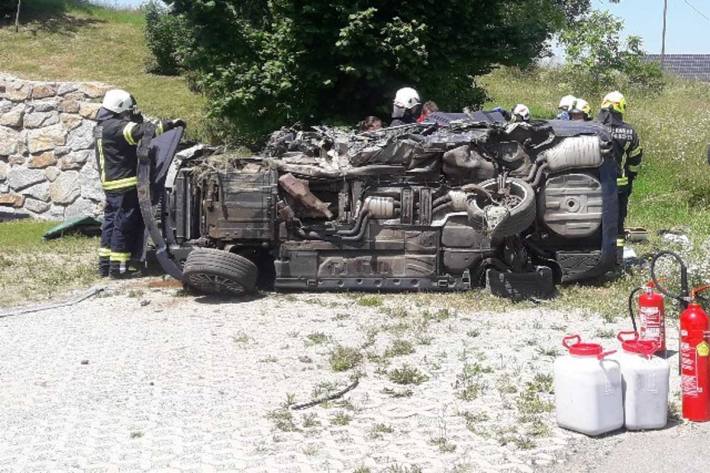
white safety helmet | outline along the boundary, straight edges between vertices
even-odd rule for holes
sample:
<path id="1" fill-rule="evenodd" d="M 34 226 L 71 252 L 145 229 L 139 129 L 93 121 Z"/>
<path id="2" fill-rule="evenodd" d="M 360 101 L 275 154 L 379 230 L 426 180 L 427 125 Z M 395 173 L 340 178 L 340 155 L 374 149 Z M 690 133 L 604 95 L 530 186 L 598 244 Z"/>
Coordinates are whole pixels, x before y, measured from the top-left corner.
<path id="1" fill-rule="evenodd" d="M 562 97 L 559 104 L 558 109 L 562 111 L 570 111 L 573 107 L 576 100 L 576 98 L 572 95 L 567 95 L 563 97 Z"/>
<path id="2" fill-rule="evenodd" d="M 530 118 L 530 113 L 529 109 L 526 105 L 522 104 L 517 104 L 513 109 L 512 114 L 514 121 L 522 121 L 527 122 Z"/>
<path id="3" fill-rule="evenodd" d="M 417 106 L 421 103 L 420 97 L 417 91 L 410 87 L 405 87 L 398 90 L 396 93 L 393 104 L 393 118 L 400 118 L 404 116 L 405 111 L 410 110 Z"/>
<path id="4" fill-rule="evenodd" d="M 103 99 L 102 107 L 112 112 L 119 114 L 128 111 L 132 111 L 136 105 L 136 101 L 131 94 L 124 90 L 118 89 L 112 89 L 107 91 Z"/>

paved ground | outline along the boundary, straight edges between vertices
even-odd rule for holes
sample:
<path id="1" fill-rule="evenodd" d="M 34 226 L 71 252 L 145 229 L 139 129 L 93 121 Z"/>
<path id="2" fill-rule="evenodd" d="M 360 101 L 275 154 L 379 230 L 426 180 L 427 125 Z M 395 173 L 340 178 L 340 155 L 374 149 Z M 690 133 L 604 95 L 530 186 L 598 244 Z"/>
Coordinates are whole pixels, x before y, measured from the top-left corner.
<path id="1" fill-rule="evenodd" d="M 263 471 L 270 472 L 541 471 L 619 471 L 631 459 L 647 471 L 669 471 L 651 467 L 651 451 L 676 444 L 679 461 L 685 436 L 692 436 L 698 454 L 708 446 L 708 428 L 684 425 L 649 434 L 619 434 L 598 441 L 555 428 L 549 389 L 551 368 L 562 335 L 574 330 L 613 345 L 612 333 L 623 327 L 587 314 L 560 314 L 536 308 L 501 314 L 448 310 L 445 296 L 428 299 L 426 304 L 414 296 L 271 295 L 246 301 L 222 301 L 182 295 L 175 288 L 148 288 L 145 281 L 111 285 L 108 295 L 72 307 L 0 320 L 0 471 Z M 348 385 L 356 373 L 361 383 L 339 401 L 296 412 L 284 408 L 289 404 L 308 400 Z M 331 361 L 339 346 L 354 349 L 362 358 L 353 369 L 334 371 Z M 420 384 L 397 384 L 418 376 Z"/>

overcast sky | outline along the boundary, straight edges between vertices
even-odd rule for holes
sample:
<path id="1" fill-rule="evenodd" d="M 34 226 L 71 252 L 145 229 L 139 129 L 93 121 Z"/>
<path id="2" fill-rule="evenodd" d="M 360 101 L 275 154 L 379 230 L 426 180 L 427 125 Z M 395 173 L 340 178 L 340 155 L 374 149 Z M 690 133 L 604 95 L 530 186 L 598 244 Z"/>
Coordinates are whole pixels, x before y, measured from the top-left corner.
<path id="1" fill-rule="evenodd" d="M 710 0 L 667 0 L 669 5 L 666 52 L 671 53 L 710 53 Z M 660 53 L 661 48 L 662 16 L 664 0 L 621 0 L 621 4 L 611 4 L 606 0 L 593 0 L 593 6 L 598 9 L 607 9 L 625 21 L 625 33 L 641 36 L 644 42 L 645 49 L 650 53 Z M 146 0 L 94 0 L 98 3 L 113 5 L 137 7 Z"/>

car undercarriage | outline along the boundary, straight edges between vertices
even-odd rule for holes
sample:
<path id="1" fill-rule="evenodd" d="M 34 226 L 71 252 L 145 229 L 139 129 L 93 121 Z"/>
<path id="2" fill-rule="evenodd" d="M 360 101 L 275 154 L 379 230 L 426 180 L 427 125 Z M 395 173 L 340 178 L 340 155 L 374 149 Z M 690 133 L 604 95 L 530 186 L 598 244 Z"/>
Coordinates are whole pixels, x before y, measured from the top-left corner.
<path id="1" fill-rule="evenodd" d="M 492 114 L 437 114 L 428 122 L 357 134 L 325 126 L 305 130 L 283 129 L 274 133 L 259 156 L 245 157 L 206 147 L 191 148 L 170 156 L 167 173 L 141 197 L 152 201 L 152 215 L 146 222 L 167 271 L 201 292 L 238 294 L 254 291 L 257 286 L 286 290 L 463 290 L 485 285 L 496 294 L 514 298 L 551 297 L 556 283 L 590 280 L 615 269 L 618 259 L 616 244 L 617 224 L 616 169 L 606 128 L 590 122 L 545 121 L 509 124 Z"/>

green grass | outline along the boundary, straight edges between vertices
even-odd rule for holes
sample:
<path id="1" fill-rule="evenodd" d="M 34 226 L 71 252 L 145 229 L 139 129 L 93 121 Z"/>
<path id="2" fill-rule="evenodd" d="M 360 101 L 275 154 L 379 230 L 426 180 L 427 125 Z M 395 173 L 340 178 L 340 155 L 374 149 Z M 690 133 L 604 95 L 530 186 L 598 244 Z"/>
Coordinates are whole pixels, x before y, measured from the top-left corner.
<path id="1" fill-rule="evenodd" d="M 43 234 L 57 223 L 25 220 L 0 223 L 0 293 L 4 296 L 1 305 L 6 307 L 25 304 L 39 300 L 51 298 L 67 290 L 88 285 L 98 280 L 96 252 L 98 245 L 98 239 L 78 236 L 70 236 L 46 242 L 41 238 Z"/>
<path id="2" fill-rule="evenodd" d="M 0 63 L 2 71 L 30 80 L 85 81 L 99 81 L 127 89 L 137 98 L 140 108 L 149 115 L 165 118 L 184 118 L 188 123 L 188 135 L 197 139 L 206 138 L 203 114 L 203 97 L 189 90 L 184 78 L 162 76 L 146 73 L 145 65 L 151 56 L 143 38 L 144 18 L 142 12 L 93 6 L 77 0 L 31 0 L 23 2 L 23 20 L 19 33 L 15 33 L 13 26 L 0 23 Z"/>

